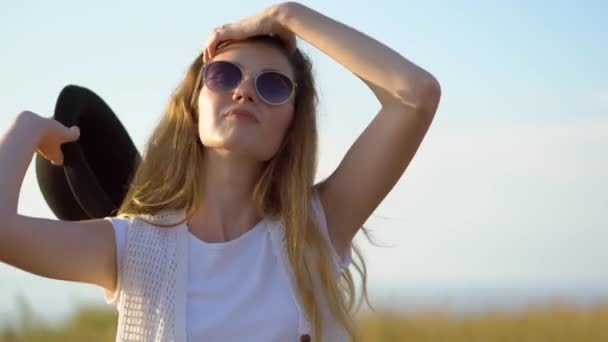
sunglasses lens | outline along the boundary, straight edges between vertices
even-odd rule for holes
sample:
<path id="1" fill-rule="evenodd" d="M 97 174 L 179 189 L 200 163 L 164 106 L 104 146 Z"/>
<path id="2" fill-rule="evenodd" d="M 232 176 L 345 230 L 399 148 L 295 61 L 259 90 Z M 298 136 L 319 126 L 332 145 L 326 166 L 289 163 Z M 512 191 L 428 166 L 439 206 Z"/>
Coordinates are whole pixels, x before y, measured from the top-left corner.
<path id="1" fill-rule="evenodd" d="M 258 77 L 256 86 L 260 96 L 267 102 L 273 104 L 281 104 L 288 100 L 293 90 L 293 84 L 289 78 L 277 72 L 265 72 Z"/>
<path id="2" fill-rule="evenodd" d="M 206 66 L 204 74 L 205 84 L 210 90 L 218 92 L 224 92 L 232 89 L 236 87 L 240 81 L 242 76 L 239 67 L 229 62 L 219 61 L 210 63 Z"/>

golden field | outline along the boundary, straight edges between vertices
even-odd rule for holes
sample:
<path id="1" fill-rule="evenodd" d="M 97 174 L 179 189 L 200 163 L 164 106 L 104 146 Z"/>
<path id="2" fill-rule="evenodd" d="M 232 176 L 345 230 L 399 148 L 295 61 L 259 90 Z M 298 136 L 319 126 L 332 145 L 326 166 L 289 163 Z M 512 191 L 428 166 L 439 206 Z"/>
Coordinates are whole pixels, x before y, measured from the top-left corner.
<path id="1" fill-rule="evenodd" d="M 582 307 L 566 304 L 554 304 L 528 308 L 524 310 L 510 312 L 500 311 L 462 315 L 449 314 L 438 311 L 419 312 L 414 314 L 393 314 L 386 312 L 378 312 L 359 316 L 358 321 L 363 341 L 454 341 L 458 342 L 493 341 L 507 342 L 566 341 L 608 341 L 608 302 L 590 307 Z M 23 316 L 21 326 L 4 327 L 0 332 L 0 342 L 22 341 L 27 342 L 62 342 L 69 341 L 114 342 L 117 319 L 116 311 L 83 306 L 70 318 L 58 326 L 52 327 L 31 314 Z"/>

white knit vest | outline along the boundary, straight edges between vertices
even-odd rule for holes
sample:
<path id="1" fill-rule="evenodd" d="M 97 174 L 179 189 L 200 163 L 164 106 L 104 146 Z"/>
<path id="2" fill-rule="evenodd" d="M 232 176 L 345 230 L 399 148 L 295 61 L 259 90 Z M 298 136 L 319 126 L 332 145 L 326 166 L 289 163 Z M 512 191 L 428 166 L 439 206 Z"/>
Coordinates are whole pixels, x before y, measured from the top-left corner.
<path id="1" fill-rule="evenodd" d="M 188 273 L 188 228 L 185 222 L 170 229 L 149 224 L 140 219 L 134 218 L 128 230 L 127 245 L 122 268 L 119 272 L 121 287 L 117 304 L 118 315 L 117 342 L 130 341 L 153 342 L 186 342 L 186 304 Z M 286 278 L 300 314 L 298 333 L 301 341 L 311 341 L 312 328 L 295 291 L 294 276 L 290 266 L 284 242 L 284 225 L 279 221 L 269 221 L 270 234 L 282 273 Z M 324 328 L 323 341 L 348 341 L 345 333 L 328 314 L 329 310 L 322 305 L 321 309 L 324 319 Z M 184 218 L 184 211 L 165 211 L 154 216 L 140 215 L 146 220 L 159 224 L 177 223 Z M 319 285 L 315 280 L 315 287 L 318 292 Z"/>

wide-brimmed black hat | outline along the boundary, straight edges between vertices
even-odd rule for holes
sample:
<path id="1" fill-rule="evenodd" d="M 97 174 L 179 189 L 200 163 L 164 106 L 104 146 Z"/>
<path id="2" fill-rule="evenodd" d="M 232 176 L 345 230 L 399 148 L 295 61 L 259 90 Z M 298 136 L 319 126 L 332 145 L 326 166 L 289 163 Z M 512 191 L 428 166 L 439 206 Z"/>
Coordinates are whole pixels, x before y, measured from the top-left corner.
<path id="1" fill-rule="evenodd" d="M 111 109 L 97 94 L 86 88 L 74 85 L 68 85 L 60 93 L 56 103 L 53 118 L 67 127 L 76 125 L 81 129 L 78 141 L 62 144 L 61 149 L 64 155 L 64 164 L 57 167 L 37 153 L 35 164 L 38 183 L 44 198 L 50 208 L 59 219 L 72 221 L 83 220 L 113 216 L 123 200 L 134 172 L 141 159 L 140 155 L 128 133 L 118 118 Z"/>

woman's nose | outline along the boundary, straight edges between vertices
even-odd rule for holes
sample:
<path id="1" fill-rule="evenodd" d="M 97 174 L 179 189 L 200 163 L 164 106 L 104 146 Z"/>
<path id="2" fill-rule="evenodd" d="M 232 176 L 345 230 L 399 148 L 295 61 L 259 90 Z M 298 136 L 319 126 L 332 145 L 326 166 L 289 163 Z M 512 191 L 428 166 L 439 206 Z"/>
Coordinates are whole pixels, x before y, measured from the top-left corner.
<path id="1" fill-rule="evenodd" d="M 255 83 L 254 85 L 255 79 L 249 76 L 245 76 L 233 91 L 233 99 L 238 100 L 244 98 L 248 101 L 253 101 L 257 100 L 256 98 Z"/>

